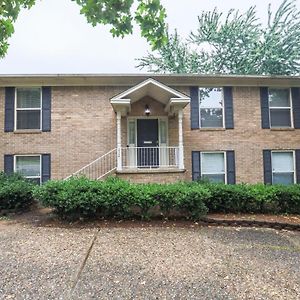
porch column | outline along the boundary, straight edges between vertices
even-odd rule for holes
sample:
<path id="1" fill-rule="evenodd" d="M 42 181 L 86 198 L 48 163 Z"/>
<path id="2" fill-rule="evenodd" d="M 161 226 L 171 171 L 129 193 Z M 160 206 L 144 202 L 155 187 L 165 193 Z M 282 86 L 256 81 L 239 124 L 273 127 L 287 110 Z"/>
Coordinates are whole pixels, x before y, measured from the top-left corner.
<path id="1" fill-rule="evenodd" d="M 183 139 L 183 109 L 179 109 L 178 114 L 178 124 L 179 142 L 179 169 L 184 169 L 184 156 Z"/>
<path id="2" fill-rule="evenodd" d="M 121 171 L 122 169 L 122 151 L 121 146 L 122 148 L 121 139 L 121 111 L 117 111 L 117 171 Z"/>

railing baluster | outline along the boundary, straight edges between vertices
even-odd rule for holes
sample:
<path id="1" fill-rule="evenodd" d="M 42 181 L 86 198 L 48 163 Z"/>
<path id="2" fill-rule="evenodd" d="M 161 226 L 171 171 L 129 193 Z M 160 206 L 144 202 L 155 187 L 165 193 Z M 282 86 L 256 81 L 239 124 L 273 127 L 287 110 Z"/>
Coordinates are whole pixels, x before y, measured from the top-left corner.
<path id="1" fill-rule="evenodd" d="M 174 167 L 179 168 L 179 152 L 178 147 L 169 147 L 165 146 L 163 147 L 131 147 L 121 148 L 121 152 L 122 166 L 125 168 L 134 168 L 143 167 L 147 168 L 158 167 Z M 72 175 L 78 175 L 87 176 L 88 178 L 99 179 L 103 177 L 110 172 L 116 169 L 117 165 L 117 149 L 113 149 L 107 153 L 81 169 Z"/>

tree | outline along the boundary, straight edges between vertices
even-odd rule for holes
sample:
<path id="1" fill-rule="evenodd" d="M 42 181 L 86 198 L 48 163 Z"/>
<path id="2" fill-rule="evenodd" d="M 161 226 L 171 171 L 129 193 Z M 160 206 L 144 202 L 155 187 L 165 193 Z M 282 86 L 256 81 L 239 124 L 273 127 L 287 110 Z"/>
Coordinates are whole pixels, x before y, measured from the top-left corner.
<path id="1" fill-rule="evenodd" d="M 208 74 L 212 73 L 237 74 L 258 74 L 265 75 L 269 74 L 294 75 L 300 74 L 300 14 L 295 5 L 295 1 L 285 0 L 273 15 L 270 3 L 268 9 L 268 23 L 264 27 L 258 20 L 255 7 L 251 7 L 246 13 L 242 14 L 236 10 L 230 10 L 225 18 L 216 8 L 210 12 L 203 12 L 198 18 L 199 23 L 198 28 L 195 32 L 191 32 L 187 39 L 183 39 L 176 33 L 167 35 L 168 42 L 155 52 L 140 59 L 138 67 L 147 69 L 152 72 L 165 73 L 203 73 Z"/>
<path id="2" fill-rule="evenodd" d="M 138 5 L 133 13 L 134 0 L 70 0 L 76 2 L 81 8 L 81 14 L 85 15 L 88 22 L 95 26 L 98 24 L 108 24 L 112 26 L 110 31 L 114 37 L 123 37 L 133 32 L 133 25 L 134 21 L 138 24 L 141 30 L 141 35 L 146 38 L 154 50 L 159 48 L 167 42 L 166 33 L 166 23 L 165 25 L 166 12 L 159 0 L 137 0 Z M 6 54 L 8 47 L 8 40 L 14 32 L 14 23 L 17 19 L 19 13 L 22 8 L 30 8 L 35 4 L 36 0 L 0 0 L 0 58 Z"/>

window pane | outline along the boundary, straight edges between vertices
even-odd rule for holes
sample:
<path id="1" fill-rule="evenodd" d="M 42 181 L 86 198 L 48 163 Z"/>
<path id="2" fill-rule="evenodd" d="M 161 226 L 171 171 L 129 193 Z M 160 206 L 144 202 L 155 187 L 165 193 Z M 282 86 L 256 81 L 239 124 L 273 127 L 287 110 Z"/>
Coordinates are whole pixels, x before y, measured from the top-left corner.
<path id="1" fill-rule="evenodd" d="M 201 127 L 213 127 L 211 128 L 218 127 L 223 127 L 223 122 L 222 109 L 201 109 L 200 113 L 201 121 Z"/>
<path id="2" fill-rule="evenodd" d="M 288 89 L 269 89 L 269 99 L 270 107 L 289 107 L 290 105 L 290 90 Z"/>
<path id="3" fill-rule="evenodd" d="M 285 185 L 294 184 L 294 173 L 273 173 L 273 184 L 283 184 Z"/>
<path id="4" fill-rule="evenodd" d="M 224 165 L 224 154 L 222 153 L 202 153 L 202 172 L 205 173 L 224 173 L 225 170 Z"/>
<path id="5" fill-rule="evenodd" d="M 17 111 L 17 129 L 40 129 L 40 110 L 36 111 L 33 111 L 27 110 L 25 111 Z"/>
<path id="6" fill-rule="evenodd" d="M 164 120 L 160 120 L 160 140 L 161 144 L 166 144 L 167 142 L 167 134 L 166 121 Z"/>
<path id="7" fill-rule="evenodd" d="M 18 88 L 17 91 L 17 108 L 40 108 L 41 104 L 41 91 L 39 88 L 29 89 Z"/>
<path id="8" fill-rule="evenodd" d="M 208 179 L 210 182 L 215 183 L 225 183 L 225 175 L 223 174 L 210 174 L 206 175 L 203 175 L 202 178 L 204 179 Z"/>
<path id="9" fill-rule="evenodd" d="M 271 125 L 271 127 L 291 127 L 291 120 L 290 109 L 270 109 Z"/>
<path id="10" fill-rule="evenodd" d="M 207 88 L 201 88 L 199 89 L 200 107 L 213 108 L 220 108 L 222 107 L 222 103 L 223 97 L 222 89 L 218 88 L 211 89 Z"/>
<path id="11" fill-rule="evenodd" d="M 25 176 L 40 176 L 40 157 L 38 156 L 17 156 L 16 159 L 16 169 L 15 171 Z"/>
<path id="12" fill-rule="evenodd" d="M 30 181 L 38 185 L 40 185 L 40 178 L 29 178 Z"/>
<path id="13" fill-rule="evenodd" d="M 294 170 L 294 165 L 293 152 L 272 152 L 272 168 L 274 172 L 293 172 Z"/>
<path id="14" fill-rule="evenodd" d="M 129 144 L 131 145 L 135 145 L 135 139 L 136 141 L 135 134 L 135 121 L 130 121 L 129 124 Z"/>

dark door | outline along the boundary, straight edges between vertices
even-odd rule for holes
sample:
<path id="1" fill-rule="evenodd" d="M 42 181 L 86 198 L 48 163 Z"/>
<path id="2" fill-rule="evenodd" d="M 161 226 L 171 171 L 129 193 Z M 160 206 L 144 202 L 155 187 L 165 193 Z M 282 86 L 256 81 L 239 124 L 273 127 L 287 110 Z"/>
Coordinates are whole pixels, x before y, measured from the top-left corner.
<path id="1" fill-rule="evenodd" d="M 139 167 L 156 167 L 159 165 L 158 132 L 158 119 L 138 119 L 137 122 L 137 161 Z"/>

